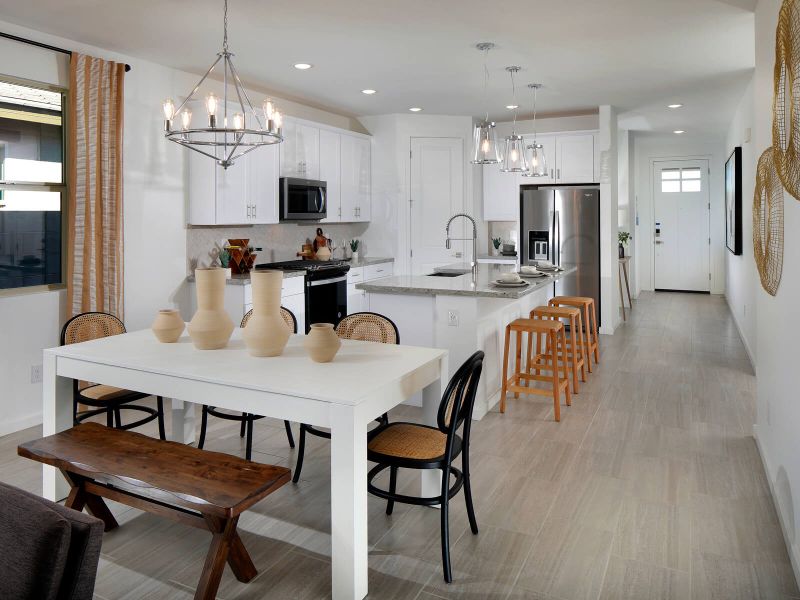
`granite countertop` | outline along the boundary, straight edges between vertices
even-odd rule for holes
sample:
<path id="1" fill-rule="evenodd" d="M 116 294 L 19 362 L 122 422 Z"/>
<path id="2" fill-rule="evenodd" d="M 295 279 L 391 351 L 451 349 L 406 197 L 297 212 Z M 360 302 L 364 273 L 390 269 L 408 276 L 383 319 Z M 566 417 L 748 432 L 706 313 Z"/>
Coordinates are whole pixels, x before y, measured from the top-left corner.
<path id="1" fill-rule="evenodd" d="M 363 257 L 356 263 L 349 261 L 351 268 L 355 268 L 391 262 L 395 262 L 393 258 L 370 257 Z M 230 278 L 225 282 L 229 285 L 246 285 L 250 284 L 250 274 L 232 274 Z M 306 270 L 297 270 L 295 271 L 283 271 L 284 278 L 288 278 L 305 276 Z M 195 278 L 193 274 L 186 277 L 187 282 L 194 282 Z"/>
<path id="2" fill-rule="evenodd" d="M 531 284 L 524 288 L 502 288 L 491 284 L 500 274 L 509 270 L 500 265 L 492 265 L 480 264 L 478 270 L 477 282 L 473 284 L 471 273 L 455 277 L 445 277 L 401 275 L 358 284 L 356 288 L 372 293 L 423 295 L 449 295 L 477 297 L 519 299 L 556 281 L 576 270 L 575 266 L 567 266 L 562 272 L 543 278 L 525 280 Z"/>

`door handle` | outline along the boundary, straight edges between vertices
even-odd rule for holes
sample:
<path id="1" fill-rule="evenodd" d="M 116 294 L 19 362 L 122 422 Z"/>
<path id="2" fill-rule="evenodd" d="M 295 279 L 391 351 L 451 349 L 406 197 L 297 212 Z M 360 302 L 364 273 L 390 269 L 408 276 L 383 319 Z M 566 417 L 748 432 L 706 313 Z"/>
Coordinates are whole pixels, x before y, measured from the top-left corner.
<path id="1" fill-rule="evenodd" d="M 557 179 L 559 179 L 560 181 L 561 177 L 560 173 L 560 169 L 559 167 L 556 171 L 557 175 Z"/>
<path id="2" fill-rule="evenodd" d="M 660 240 L 656 240 L 655 243 L 659 245 L 664 243 L 664 242 Z"/>

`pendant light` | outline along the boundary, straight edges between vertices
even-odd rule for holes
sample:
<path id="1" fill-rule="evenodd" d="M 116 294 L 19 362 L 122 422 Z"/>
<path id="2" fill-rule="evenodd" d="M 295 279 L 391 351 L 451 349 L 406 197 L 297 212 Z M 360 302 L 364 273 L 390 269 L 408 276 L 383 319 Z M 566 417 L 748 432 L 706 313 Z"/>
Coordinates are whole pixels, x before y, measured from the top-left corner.
<path id="1" fill-rule="evenodd" d="M 536 137 L 537 95 L 538 89 L 542 87 L 540 83 L 532 83 L 527 86 L 533 91 L 533 143 L 525 147 L 528 153 L 529 165 L 529 170 L 521 175 L 525 177 L 546 177 L 548 173 L 547 163 L 543 145 L 538 143 Z"/>
<path id="2" fill-rule="evenodd" d="M 505 173 L 523 173 L 528 170 L 523 137 L 516 134 L 517 109 L 515 79 L 515 74 L 522 69 L 518 66 L 510 66 L 505 69 L 510 75 L 512 86 L 514 113 L 514 122 L 511 135 L 505 138 L 505 147 L 503 163 L 501 171 Z"/>
<path id="3" fill-rule="evenodd" d="M 499 146 L 497 141 L 495 123 L 489 121 L 488 102 L 488 94 L 489 72 L 487 64 L 488 52 L 495 47 L 495 43 L 486 42 L 475 45 L 478 50 L 484 52 L 484 101 L 486 109 L 484 121 L 474 126 L 474 143 L 472 164 L 497 164 L 502 160 Z"/>
<path id="4" fill-rule="evenodd" d="M 232 60 L 233 55 L 228 48 L 228 1 L 224 0 L 223 43 L 221 52 L 185 100 L 176 108 L 171 98 L 163 102 L 165 138 L 213 159 L 226 170 L 238 158 L 259 147 L 282 142 L 282 116 L 275 108 L 271 99 L 265 99 L 260 112 L 254 109 Z M 207 78 L 221 62 L 223 94 L 221 99 L 211 92 L 206 95 L 203 104 L 208 120 L 208 127 L 192 127 L 192 112 L 189 107 Z M 181 128 L 172 128 L 176 116 L 180 117 Z M 228 106 L 229 96 L 234 107 Z M 217 113 L 221 109 L 221 123 Z"/>

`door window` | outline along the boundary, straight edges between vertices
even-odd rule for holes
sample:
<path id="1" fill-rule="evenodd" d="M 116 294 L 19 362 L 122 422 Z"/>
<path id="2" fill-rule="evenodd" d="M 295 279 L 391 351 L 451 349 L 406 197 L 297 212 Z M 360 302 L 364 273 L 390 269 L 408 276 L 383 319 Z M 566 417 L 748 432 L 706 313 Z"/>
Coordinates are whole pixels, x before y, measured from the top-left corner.
<path id="1" fill-rule="evenodd" d="M 661 170 L 661 191 L 665 193 L 698 192 L 702 192 L 702 171 L 698 168 L 669 168 Z"/>

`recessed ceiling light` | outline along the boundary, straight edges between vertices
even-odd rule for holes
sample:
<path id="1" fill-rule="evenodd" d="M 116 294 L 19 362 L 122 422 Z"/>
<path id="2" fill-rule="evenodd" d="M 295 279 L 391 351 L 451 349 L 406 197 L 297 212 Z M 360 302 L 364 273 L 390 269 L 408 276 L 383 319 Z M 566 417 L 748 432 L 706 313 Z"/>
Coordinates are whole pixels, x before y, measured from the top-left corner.
<path id="1" fill-rule="evenodd" d="M 361 92 L 366 95 L 372 95 L 377 93 L 376 90 L 372 89 L 365 89 L 361 90 Z"/>
<path id="2" fill-rule="evenodd" d="M 506 106 L 506 109 L 511 110 L 513 110 L 519 108 L 519 106 L 517 105 L 512 104 Z"/>
<path id="3" fill-rule="evenodd" d="M 409 111 L 414 112 L 418 112 L 422 111 L 422 108 L 418 107 L 413 107 L 409 108 Z"/>
<path id="4" fill-rule="evenodd" d="M 675 109 L 682 108 L 684 105 L 680 103 L 676 103 L 668 105 L 668 108 L 673 109 Z"/>
<path id="5" fill-rule="evenodd" d="M 313 65 L 308 63 L 296 63 L 293 65 L 295 69 L 302 70 L 306 70 L 310 69 L 314 66 Z"/>
<path id="6" fill-rule="evenodd" d="M 674 133 L 680 135 L 685 133 L 685 130 L 675 130 Z"/>

